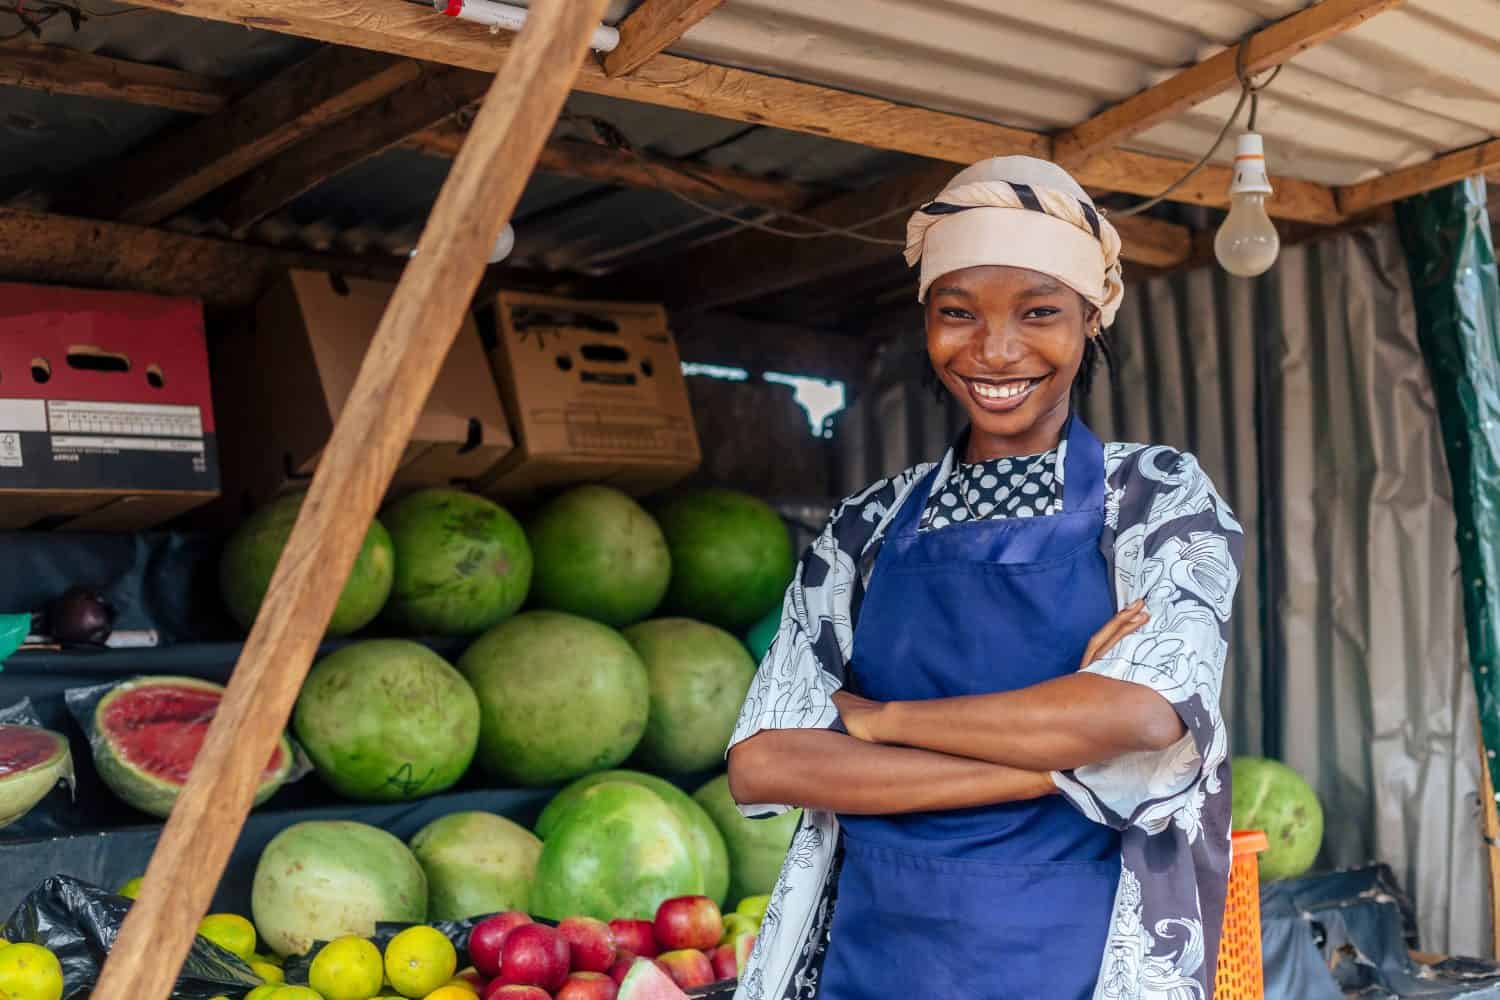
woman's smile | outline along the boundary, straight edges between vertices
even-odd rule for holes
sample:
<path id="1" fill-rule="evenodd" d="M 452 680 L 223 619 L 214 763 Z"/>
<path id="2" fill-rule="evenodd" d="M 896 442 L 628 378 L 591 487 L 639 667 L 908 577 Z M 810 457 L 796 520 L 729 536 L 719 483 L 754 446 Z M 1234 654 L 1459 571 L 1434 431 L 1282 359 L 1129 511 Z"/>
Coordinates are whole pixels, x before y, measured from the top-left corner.
<path id="1" fill-rule="evenodd" d="M 976 405 L 990 412 L 1009 412 L 1020 408 L 1033 393 L 1048 379 L 1051 375 L 1002 379 L 972 377 L 959 375 Z"/>

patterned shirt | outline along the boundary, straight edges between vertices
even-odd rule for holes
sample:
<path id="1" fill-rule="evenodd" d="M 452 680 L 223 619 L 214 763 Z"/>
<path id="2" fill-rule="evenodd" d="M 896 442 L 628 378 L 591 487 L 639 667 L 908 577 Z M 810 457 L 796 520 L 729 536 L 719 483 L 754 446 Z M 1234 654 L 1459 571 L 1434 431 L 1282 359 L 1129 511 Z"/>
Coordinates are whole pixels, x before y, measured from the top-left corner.
<path id="1" fill-rule="evenodd" d="M 919 530 L 932 530 L 965 520 L 1047 515 L 1061 512 L 1062 502 L 1054 475 L 1057 453 L 1055 449 L 1039 455 L 987 460 L 970 464 L 957 464 L 945 481 L 942 489 L 934 489 L 921 519 Z"/>
<path id="2" fill-rule="evenodd" d="M 1106 511 L 1101 543 L 1119 607 L 1144 597 L 1151 620 L 1086 670 L 1152 688 L 1172 704 L 1188 731 L 1180 742 L 1165 751 L 1136 753 L 1052 775 L 1062 795 L 1088 818 L 1121 831 L 1121 874 L 1094 998 L 1098 1000 L 1204 1000 L 1211 996 L 1230 864 L 1230 797 L 1227 740 L 1219 705 L 1230 613 L 1243 547 L 1243 531 L 1193 457 L 1166 447 L 1106 444 Z M 843 501 L 803 558 L 785 600 L 780 629 L 751 686 L 730 745 L 767 729 L 840 728 L 832 697 L 846 678 L 859 606 L 888 524 L 932 465 L 922 465 L 880 482 Z M 816 997 L 836 895 L 843 846 L 835 813 L 805 809 L 735 1000 L 809 1000 Z M 933 493 L 946 489 L 957 464 L 950 448 L 939 469 Z M 777 815 L 788 806 L 771 802 L 740 807 L 750 817 Z M 1061 488 L 1066 441 L 1050 465 Z"/>

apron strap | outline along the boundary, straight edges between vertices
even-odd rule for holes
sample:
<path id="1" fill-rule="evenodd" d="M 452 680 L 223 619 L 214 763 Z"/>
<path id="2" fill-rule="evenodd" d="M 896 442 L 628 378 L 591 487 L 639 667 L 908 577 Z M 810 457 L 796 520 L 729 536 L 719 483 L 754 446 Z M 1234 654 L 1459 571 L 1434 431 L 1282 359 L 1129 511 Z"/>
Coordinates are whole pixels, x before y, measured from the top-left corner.
<path id="1" fill-rule="evenodd" d="M 1067 445 L 1064 457 L 1063 513 L 1089 512 L 1102 510 L 1104 506 L 1105 467 L 1102 444 L 1076 413 L 1069 418 L 1069 425 L 1065 434 Z"/>
<path id="2" fill-rule="evenodd" d="M 915 536 L 920 525 L 921 517 L 927 506 L 936 483 L 937 476 L 942 467 L 942 463 L 937 463 L 911 490 L 886 532 L 889 537 L 906 536 Z"/>

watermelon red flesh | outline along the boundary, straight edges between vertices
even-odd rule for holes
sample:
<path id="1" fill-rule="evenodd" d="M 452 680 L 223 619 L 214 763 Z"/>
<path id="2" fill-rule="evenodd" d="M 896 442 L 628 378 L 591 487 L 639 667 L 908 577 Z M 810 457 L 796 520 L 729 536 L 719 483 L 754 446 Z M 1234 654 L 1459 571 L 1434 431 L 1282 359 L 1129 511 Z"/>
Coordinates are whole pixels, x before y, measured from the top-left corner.
<path id="1" fill-rule="evenodd" d="M 145 677 L 122 683 L 105 695 L 95 710 L 94 758 L 102 779 L 120 798 L 144 812 L 164 818 L 170 811 L 201 749 L 224 692 L 219 685 L 191 678 Z M 292 761 L 289 743 L 283 737 L 263 772 L 256 804 L 268 799 L 286 778 Z"/>
<path id="2" fill-rule="evenodd" d="M 111 700 L 102 713 L 102 734 L 118 747 L 118 754 L 125 763 L 141 768 L 157 779 L 180 785 L 185 783 L 223 695 L 220 691 L 185 685 L 154 684 L 148 689 Z M 287 769 L 286 751 L 279 743 L 262 775 L 263 781 L 275 778 Z"/>
<path id="3" fill-rule="evenodd" d="M 23 816 L 47 795 L 60 779 L 71 784 L 73 776 L 71 756 L 67 739 L 60 734 L 36 727 L 21 725 L 0 725 L 0 827 L 5 827 Z"/>

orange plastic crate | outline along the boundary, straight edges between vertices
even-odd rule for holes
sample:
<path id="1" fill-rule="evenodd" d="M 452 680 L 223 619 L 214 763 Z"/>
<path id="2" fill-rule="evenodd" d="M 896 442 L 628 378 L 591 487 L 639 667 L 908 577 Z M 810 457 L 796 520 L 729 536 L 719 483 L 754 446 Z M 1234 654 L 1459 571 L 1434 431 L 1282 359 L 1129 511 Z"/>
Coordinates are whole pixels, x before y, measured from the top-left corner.
<path id="1" fill-rule="evenodd" d="M 1214 1000 L 1262 1000 L 1264 987 L 1259 906 L 1258 854 L 1269 847 L 1267 835 L 1260 831 L 1237 831 L 1232 834 L 1232 859 L 1221 942 L 1216 971 Z"/>

